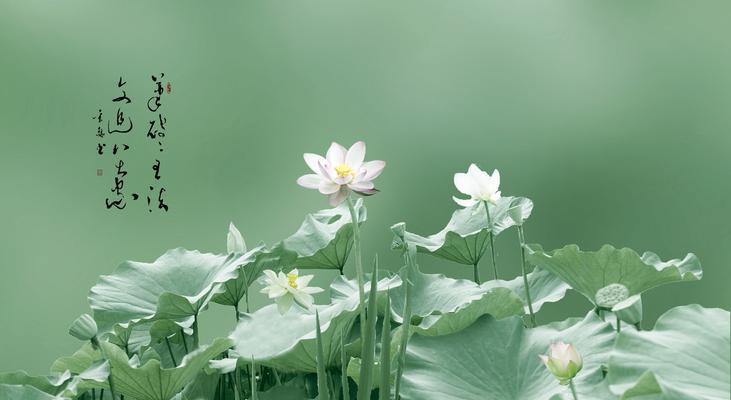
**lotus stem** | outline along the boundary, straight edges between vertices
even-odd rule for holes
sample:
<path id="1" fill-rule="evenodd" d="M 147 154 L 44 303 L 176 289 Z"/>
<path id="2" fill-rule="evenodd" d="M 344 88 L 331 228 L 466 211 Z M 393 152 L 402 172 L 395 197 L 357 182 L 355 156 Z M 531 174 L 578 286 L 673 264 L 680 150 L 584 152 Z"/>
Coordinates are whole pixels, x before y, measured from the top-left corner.
<path id="1" fill-rule="evenodd" d="M 620 333 L 621 329 L 621 320 L 618 314 L 615 314 L 616 318 L 616 332 L 619 333 Z"/>
<path id="2" fill-rule="evenodd" d="M 525 238 L 523 229 L 522 225 L 517 225 L 521 252 L 521 266 L 527 302 L 532 328 L 537 326 L 535 315 L 532 304 L 532 300 L 530 292 L 529 283 L 527 276 L 526 266 L 525 247 Z"/>
<path id="3" fill-rule="evenodd" d="M 317 351 L 316 355 L 317 367 L 317 377 L 318 399 L 323 400 L 330 400 L 326 367 L 326 362 L 324 358 L 324 353 L 321 334 L 321 327 L 319 317 L 319 312 L 316 311 L 316 343 Z"/>
<path id="4" fill-rule="evenodd" d="M 246 312 L 249 313 L 250 311 L 249 300 L 249 286 L 246 286 L 244 294 L 245 298 L 245 300 Z M 248 278 L 246 274 L 246 271 L 242 268 L 244 267 L 240 267 L 241 269 L 241 273 L 243 274 L 244 278 L 245 284 L 248 284 Z M 237 320 L 238 322 L 239 315 L 237 311 Z"/>
<path id="5" fill-rule="evenodd" d="M 252 354 L 251 361 L 251 375 L 250 379 L 251 389 L 251 400 L 258 400 L 258 392 L 256 380 L 256 376 L 255 365 L 253 356 Z"/>
<path id="6" fill-rule="evenodd" d="M 180 333 L 184 347 L 186 354 L 189 352 L 187 344 L 187 339 L 185 334 L 183 328 L 180 328 Z"/>
<path id="7" fill-rule="evenodd" d="M 569 379 L 569 386 L 572 393 L 573 397 L 574 400 L 578 400 L 578 398 L 573 380 L 572 378 L 570 381 Z"/>
<path id="8" fill-rule="evenodd" d="M 345 400 L 350 400 L 349 386 L 349 382 L 347 374 L 347 362 L 348 364 L 347 355 L 345 349 L 345 340 L 343 330 L 340 331 L 341 351 L 341 373 L 342 399 Z"/>
<path id="9" fill-rule="evenodd" d="M 197 313 L 194 317 L 194 321 L 192 326 L 193 332 L 193 345 L 194 349 L 197 349 L 199 345 L 199 336 L 198 319 L 198 315 Z"/>
<path id="10" fill-rule="evenodd" d="M 486 212 L 487 224 L 489 232 L 490 242 L 491 258 L 494 271 L 494 279 L 498 280 L 498 270 L 496 262 L 496 256 L 494 242 L 493 228 L 490 214 L 489 209 L 489 203 L 486 201 L 484 201 L 485 211 Z"/>
<path id="11" fill-rule="evenodd" d="M 103 387 L 100 391 L 100 397 L 98 397 L 102 400 L 104 399 L 104 389 Z"/>
<path id="12" fill-rule="evenodd" d="M 235 400 L 240 400 L 240 384 L 238 370 L 238 366 L 234 369 L 234 374 L 232 378 L 234 389 L 234 396 Z"/>
<path id="13" fill-rule="evenodd" d="M 358 400 L 369 400 L 371 395 L 372 388 L 375 353 L 376 324 L 378 316 L 376 303 L 377 297 L 377 290 L 378 258 L 376 255 L 374 262 L 371 278 L 367 312 L 367 328 L 364 336 L 362 340 L 363 345 L 362 348 L 360 377 L 358 391 Z"/>
<path id="14" fill-rule="evenodd" d="M 235 317 L 237 322 L 239 322 L 240 318 L 239 314 L 239 306 L 237 302 L 234 306 L 235 312 Z"/>
<path id="15" fill-rule="evenodd" d="M 390 373 L 391 369 L 390 362 L 391 355 L 390 354 L 391 331 L 390 314 L 390 297 L 387 293 L 382 331 L 381 351 L 380 358 L 380 369 L 379 400 L 390 400 L 390 382 L 391 384 Z"/>
<path id="16" fill-rule="evenodd" d="M 473 271 L 474 278 L 474 282 L 479 285 L 481 283 L 478 265 L 478 261 L 476 261 L 473 265 L 474 270 Z"/>
<path id="17" fill-rule="evenodd" d="M 165 340 L 165 342 L 172 361 L 175 368 L 176 367 L 177 369 L 177 362 L 173 353 L 168 337 L 166 335 Z"/>
<path id="18" fill-rule="evenodd" d="M 351 217 L 351 221 L 353 229 L 353 244 L 355 256 L 355 265 L 359 295 L 359 306 L 360 322 L 361 338 L 365 337 L 366 322 L 365 309 L 365 304 L 364 281 L 362 266 L 359 220 L 355 210 L 351 194 L 347 198 L 347 202 Z"/>
<path id="19" fill-rule="evenodd" d="M 407 248 L 405 255 L 407 262 L 407 266 L 403 280 L 405 300 L 403 314 L 403 322 L 401 326 L 401 340 L 399 350 L 397 370 L 395 385 L 395 399 L 400 400 L 400 390 L 401 380 L 405 367 L 405 360 L 406 348 L 408 343 L 411 318 L 410 287 L 410 271 L 416 269 L 416 265 L 415 261 Z"/>
<path id="20" fill-rule="evenodd" d="M 113 381 L 111 363 L 110 365 L 109 374 L 107 379 L 109 384 L 112 400 L 116 400 L 116 393 L 115 393 Z M 106 352 L 102 346 L 99 347 L 102 356 L 105 360 L 109 360 L 108 355 L 107 357 Z"/>

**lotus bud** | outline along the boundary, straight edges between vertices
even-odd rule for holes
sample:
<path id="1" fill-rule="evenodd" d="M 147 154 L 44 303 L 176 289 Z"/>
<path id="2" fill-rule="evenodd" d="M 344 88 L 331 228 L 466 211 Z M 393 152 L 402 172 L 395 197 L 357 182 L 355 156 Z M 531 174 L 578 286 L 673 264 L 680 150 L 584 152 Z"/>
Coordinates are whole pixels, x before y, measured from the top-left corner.
<path id="1" fill-rule="evenodd" d="M 227 253 L 242 253 L 246 252 L 246 245 L 244 240 L 240 232 L 232 222 L 229 226 L 229 231 L 227 237 Z"/>
<path id="2" fill-rule="evenodd" d="M 564 343 L 559 341 L 551 345 L 549 349 L 549 355 L 541 355 L 539 356 L 547 368 L 555 377 L 559 379 L 560 384 L 565 385 L 569 384 L 571 379 L 575 377 L 581 369 L 583 365 L 582 358 L 573 345 Z"/>
<path id="3" fill-rule="evenodd" d="M 72 324 L 69 329 L 69 334 L 73 336 L 82 341 L 91 340 L 95 338 L 98 332 L 98 328 L 93 318 L 88 314 L 83 314 L 75 320 Z"/>

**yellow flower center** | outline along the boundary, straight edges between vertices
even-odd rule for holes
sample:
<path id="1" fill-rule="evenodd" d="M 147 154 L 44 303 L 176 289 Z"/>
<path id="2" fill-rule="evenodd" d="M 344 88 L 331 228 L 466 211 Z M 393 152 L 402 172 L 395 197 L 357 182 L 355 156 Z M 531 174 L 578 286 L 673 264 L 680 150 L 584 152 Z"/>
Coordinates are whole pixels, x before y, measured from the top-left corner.
<path id="1" fill-rule="evenodd" d="M 289 273 L 287 274 L 288 282 L 289 286 L 295 289 L 299 287 L 298 286 L 297 281 L 298 275 L 293 273 Z"/>
<path id="2" fill-rule="evenodd" d="M 352 169 L 346 164 L 344 163 L 339 165 L 334 169 L 339 177 L 345 177 L 349 175 L 353 175 L 354 173 Z"/>

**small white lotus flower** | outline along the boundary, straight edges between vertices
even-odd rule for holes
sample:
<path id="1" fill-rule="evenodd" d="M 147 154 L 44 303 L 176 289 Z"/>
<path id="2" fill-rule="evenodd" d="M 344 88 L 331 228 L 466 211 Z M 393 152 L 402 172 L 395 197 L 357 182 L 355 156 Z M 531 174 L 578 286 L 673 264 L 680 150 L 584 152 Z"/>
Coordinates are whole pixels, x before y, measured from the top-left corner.
<path id="1" fill-rule="evenodd" d="M 242 253 L 246 252 L 246 245 L 244 239 L 239 231 L 231 221 L 229 226 L 229 230 L 227 236 L 227 253 Z"/>
<path id="2" fill-rule="evenodd" d="M 372 181 L 381 174 L 385 166 L 385 161 L 377 160 L 364 162 L 366 147 L 364 141 L 358 141 L 348 149 L 337 143 L 333 142 L 330 146 L 325 157 L 316 154 L 308 153 L 303 154 L 305 162 L 314 173 L 301 176 L 296 183 L 306 188 L 317 189 L 323 194 L 329 196 L 329 202 L 332 207 L 337 206 L 345 200 L 351 190 L 363 195 L 371 195 L 377 192 Z"/>
<path id="3" fill-rule="evenodd" d="M 488 175 L 485 171 L 483 171 L 473 163 L 469 167 L 467 173 L 456 173 L 454 176 L 454 183 L 457 189 L 462 193 L 471 197 L 468 199 L 461 199 L 453 196 L 454 201 L 458 204 L 464 207 L 469 207 L 479 202 L 484 201 L 494 204 L 502 197 L 499 190 L 500 180 L 499 170 L 494 170 L 492 175 Z"/>
<path id="4" fill-rule="evenodd" d="M 582 368 L 583 364 L 582 358 L 573 345 L 564 343 L 560 341 L 551 345 L 549 349 L 549 355 L 541 355 L 539 356 L 549 371 L 559 380 L 562 385 L 567 385 L 571 379 L 575 377 Z"/>
<path id="5" fill-rule="evenodd" d="M 266 286 L 260 292 L 267 294 L 270 299 L 274 299 L 278 307 L 278 311 L 283 315 L 289 310 L 294 302 L 306 309 L 310 309 L 314 302 L 313 294 L 322 292 L 324 289 L 317 287 L 307 287 L 314 275 L 309 275 L 299 276 L 298 269 L 294 269 L 285 275 L 281 270 L 278 274 L 271 270 L 262 271 L 265 275 L 260 283 Z"/>

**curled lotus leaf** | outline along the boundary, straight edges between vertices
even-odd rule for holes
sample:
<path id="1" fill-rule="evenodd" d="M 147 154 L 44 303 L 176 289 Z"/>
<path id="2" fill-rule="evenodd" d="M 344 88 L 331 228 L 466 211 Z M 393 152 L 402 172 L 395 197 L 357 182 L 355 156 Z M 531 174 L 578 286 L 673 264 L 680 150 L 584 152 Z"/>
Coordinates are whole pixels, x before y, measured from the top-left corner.
<path id="1" fill-rule="evenodd" d="M 704 308 L 698 305 L 674 307 L 660 317 L 651 331 L 622 330 L 617 339 L 616 344 L 609 358 L 607 379 L 611 390 L 624 399 L 664 399 L 669 400 L 694 399 L 725 400 L 731 398 L 731 370 L 729 336 L 731 329 L 731 319 L 728 311 L 714 308 Z"/>
<path id="2" fill-rule="evenodd" d="M 167 252 L 151 263 L 131 261 L 126 261 L 119 266 L 112 275 L 101 276 L 100 280 L 91 290 L 89 301 L 100 332 L 109 332 L 117 325 L 125 327 L 132 323 L 150 319 L 169 319 L 177 321 L 187 321 L 208 305 L 214 295 L 220 292 L 223 283 L 235 278 L 237 265 L 226 261 L 227 257 L 208 253 L 204 253 L 177 248 Z"/>
<path id="3" fill-rule="evenodd" d="M 702 276 L 702 269 L 698 259 L 692 252 L 681 259 L 675 259 L 664 262 L 654 253 L 646 252 L 641 256 L 631 249 L 625 248 L 618 249 L 610 245 L 605 245 L 595 252 L 581 250 L 575 245 L 569 245 L 557 250 L 547 252 L 537 245 L 529 245 L 526 252 L 528 261 L 552 273 L 589 299 L 596 307 L 611 310 L 616 306 L 625 307 L 628 303 L 636 303 L 636 296 L 654 287 L 668 283 L 699 280 Z"/>
<path id="4" fill-rule="evenodd" d="M 484 203 L 480 203 L 455 211 L 446 227 L 440 231 L 430 236 L 423 236 L 410 232 L 404 232 L 404 241 L 415 245 L 418 252 L 425 253 L 462 264 L 473 265 L 477 263 L 490 245 L 489 240 L 490 233 L 496 236 L 509 227 L 516 225 L 515 219 L 509 214 L 519 214 L 523 220 L 528 218 L 532 212 L 533 204 L 530 199 L 522 197 L 508 197 L 500 198 L 496 204 L 489 207 L 492 226 L 492 231 L 488 227 Z"/>

